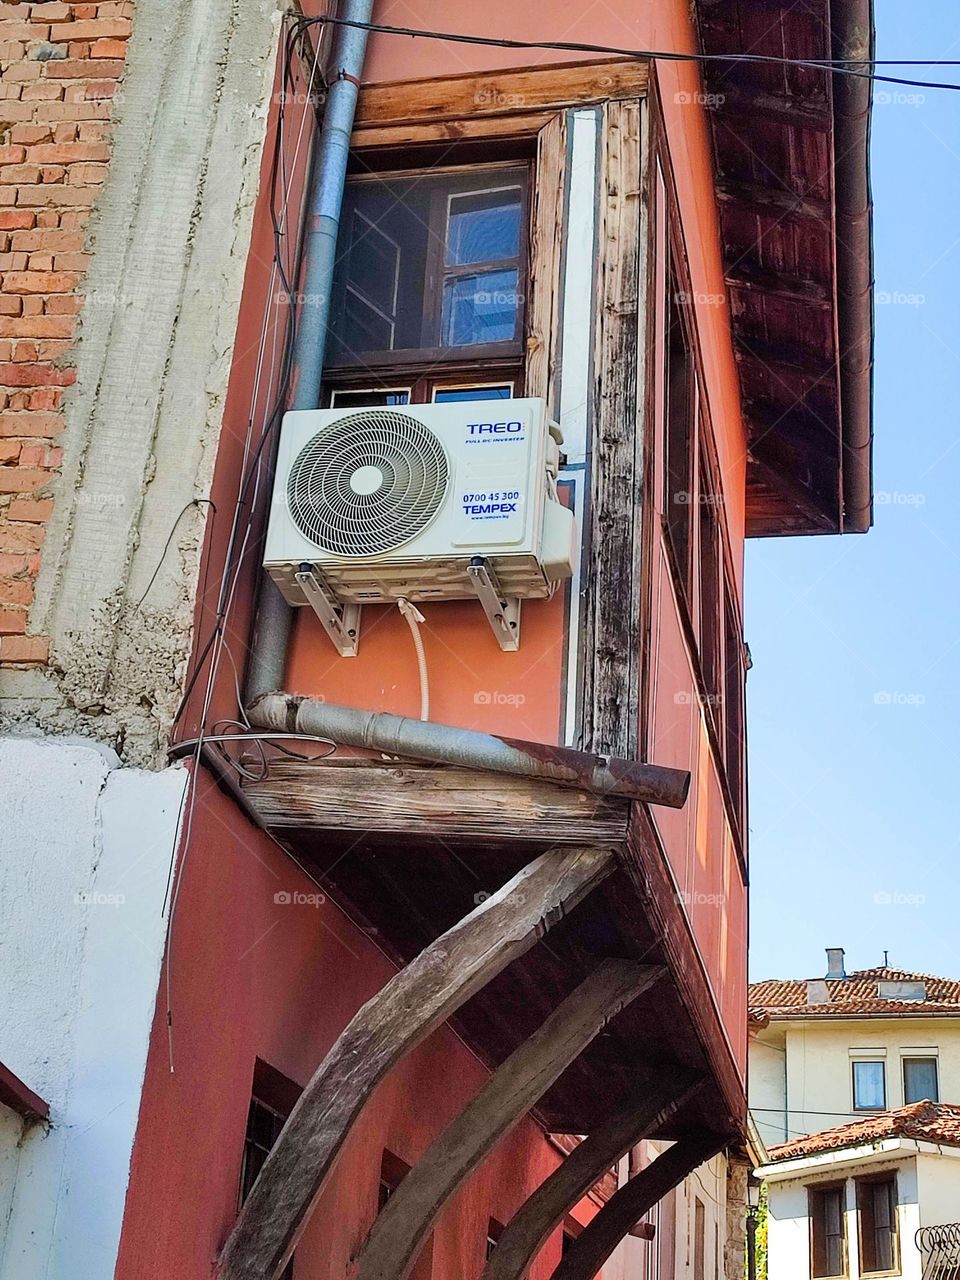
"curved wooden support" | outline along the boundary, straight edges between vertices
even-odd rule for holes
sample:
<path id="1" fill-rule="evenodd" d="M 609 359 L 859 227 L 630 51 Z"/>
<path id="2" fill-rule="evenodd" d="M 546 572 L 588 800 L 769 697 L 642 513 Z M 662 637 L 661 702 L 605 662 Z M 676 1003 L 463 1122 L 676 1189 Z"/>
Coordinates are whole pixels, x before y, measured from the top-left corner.
<path id="1" fill-rule="evenodd" d="M 667 971 L 661 966 L 643 966 L 632 961 L 608 960 L 600 964 L 548 1017 L 541 1027 L 508 1057 L 455 1119 L 442 1132 L 388 1200 L 365 1241 L 358 1260 L 357 1280 L 406 1280 L 436 1219 L 452 1196 L 503 1135 L 515 1126 L 608 1021 Z"/>
<path id="2" fill-rule="evenodd" d="M 674 1069 L 670 1075 L 634 1090 L 606 1121 L 569 1154 L 564 1161 L 523 1204 L 504 1229 L 482 1275 L 481 1280 L 519 1280 L 526 1275 L 535 1256 L 572 1208 L 624 1154 L 644 1138 L 657 1131 L 704 1083 L 705 1078 L 690 1070 Z"/>
<path id="3" fill-rule="evenodd" d="M 550 1280 L 593 1280 L 615 1249 L 641 1217 L 697 1167 L 724 1148 L 730 1140 L 710 1131 L 704 1131 L 681 1139 L 617 1191 L 578 1237 L 553 1273 Z"/>
<path id="4" fill-rule="evenodd" d="M 294 1248 L 315 1199 L 332 1170 L 348 1134 L 373 1091 L 390 1069 L 503 969 L 521 955 L 614 870 L 617 854 L 611 847 L 553 850 L 537 859 L 451 929 L 439 937 L 360 1009 L 339 1037 L 305 1089 L 259 1175 L 223 1251 L 218 1274 L 222 1280 L 275 1280 Z"/>

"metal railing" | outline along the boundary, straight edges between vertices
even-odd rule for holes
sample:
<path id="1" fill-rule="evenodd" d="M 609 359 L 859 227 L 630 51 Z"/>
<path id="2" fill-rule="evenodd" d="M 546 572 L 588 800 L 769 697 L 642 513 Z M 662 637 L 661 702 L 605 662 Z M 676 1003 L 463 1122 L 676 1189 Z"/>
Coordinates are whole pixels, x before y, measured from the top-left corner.
<path id="1" fill-rule="evenodd" d="M 960 1222 L 920 1228 L 916 1233 L 915 1241 L 924 1258 L 922 1280 L 960 1280 Z"/>

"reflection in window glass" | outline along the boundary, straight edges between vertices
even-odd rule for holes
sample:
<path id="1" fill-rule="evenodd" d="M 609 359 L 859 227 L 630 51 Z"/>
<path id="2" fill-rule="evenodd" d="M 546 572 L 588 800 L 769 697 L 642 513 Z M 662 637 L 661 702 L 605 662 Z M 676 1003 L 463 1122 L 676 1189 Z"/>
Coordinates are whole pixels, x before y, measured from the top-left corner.
<path id="1" fill-rule="evenodd" d="M 497 386 L 459 387 L 436 388 L 434 395 L 434 403 L 481 401 L 499 399 L 509 399 L 512 395 L 513 389 L 511 385 L 501 385 Z"/>
<path id="2" fill-rule="evenodd" d="M 517 269 L 484 273 L 448 280 L 444 289 L 441 339 L 444 346 L 459 346 L 508 341 L 515 339 L 520 300 Z"/>
<path id="3" fill-rule="evenodd" d="M 447 244 L 447 264 L 453 266 L 495 262 L 518 257 L 520 250 L 521 224 L 521 194 L 519 186 L 505 190 L 465 194 L 450 199 Z"/>
<path id="4" fill-rule="evenodd" d="M 410 400 L 410 389 L 393 389 L 389 390 L 333 390 L 331 397 L 331 407 L 338 408 L 361 407 L 383 407 L 409 404 Z"/>

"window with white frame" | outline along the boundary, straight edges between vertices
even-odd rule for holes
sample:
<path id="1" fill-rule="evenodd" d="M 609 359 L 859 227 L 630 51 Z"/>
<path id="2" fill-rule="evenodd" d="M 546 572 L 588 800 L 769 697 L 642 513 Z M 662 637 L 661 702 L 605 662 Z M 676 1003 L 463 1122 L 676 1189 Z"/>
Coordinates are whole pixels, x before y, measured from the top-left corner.
<path id="1" fill-rule="evenodd" d="M 857 1111 L 882 1111 L 886 1109 L 886 1093 L 885 1064 L 884 1060 L 854 1059 L 852 1066 L 853 1108 Z"/>

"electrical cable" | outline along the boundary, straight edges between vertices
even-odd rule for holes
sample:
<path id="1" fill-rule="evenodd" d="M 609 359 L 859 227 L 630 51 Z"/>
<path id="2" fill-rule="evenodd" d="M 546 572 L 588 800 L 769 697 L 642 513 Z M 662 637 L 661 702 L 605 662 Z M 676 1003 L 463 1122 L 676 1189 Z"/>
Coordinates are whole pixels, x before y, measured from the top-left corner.
<path id="1" fill-rule="evenodd" d="M 397 602 L 400 612 L 408 624 L 414 644 L 418 667 L 420 691 L 420 721 L 428 721 L 430 708 L 429 683 L 425 652 L 419 626 L 427 621 L 417 607 L 404 597 L 400 597 Z"/>
<path id="2" fill-rule="evenodd" d="M 834 59 L 807 59 L 748 53 L 713 54 L 638 49 L 573 41 L 551 40 L 524 40 L 501 37 L 490 37 L 361 21 L 325 15 L 305 20 L 306 25 L 333 25 L 355 27 L 372 32 L 456 43 L 509 49 L 591 53 L 635 59 L 678 62 L 771 65 L 825 71 L 857 78 L 912 87 L 960 91 L 960 83 L 932 82 L 878 74 L 871 70 L 858 70 L 863 67 L 890 66 L 919 66 L 952 67 L 960 66 L 960 60 L 928 59 L 916 60 Z"/>

